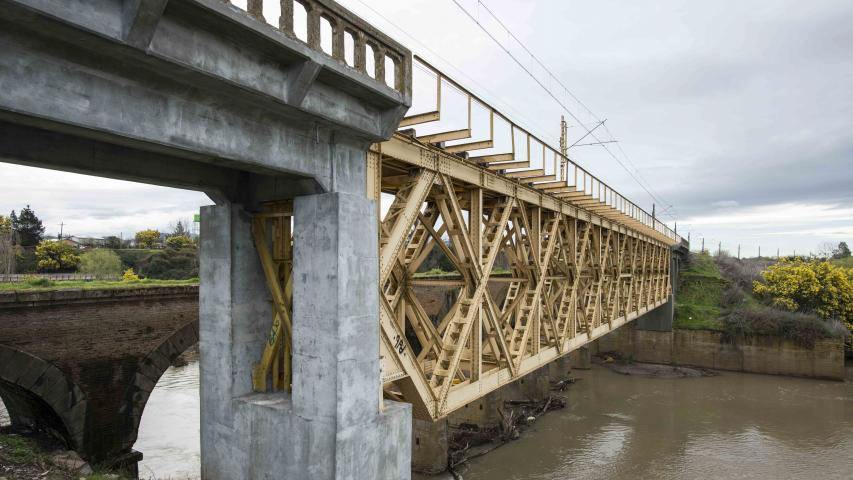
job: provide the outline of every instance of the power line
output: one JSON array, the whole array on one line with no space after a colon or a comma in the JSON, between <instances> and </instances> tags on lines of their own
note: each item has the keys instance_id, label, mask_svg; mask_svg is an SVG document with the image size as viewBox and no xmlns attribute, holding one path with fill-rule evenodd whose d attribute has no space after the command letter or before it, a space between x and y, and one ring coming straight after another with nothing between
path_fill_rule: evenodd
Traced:
<instances>
[{"instance_id":1,"label":"power line","mask_svg":"<svg viewBox=\"0 0 853 480\"><path fill-rule=\"evenodd\" d=\"M586 130L588 135L593 137L602 147L650 197L654 201L670 209L674 208L671 204L662 200L659 195L652 194L651 187L646 186L634 174L601 140L546 86L502 43L476 18L463 6L456 0L451 0L468 17L521 68L556 102L579 124ZM566 93L592 117L597 118L595 114L572 93L549 68L530 51L524 43L520 41L504 23L480 0L476 0L478 6L482 6L491 16L507 33L513 39L522 47L527 54L561 86ZM621 145L617 145L626 160L631 162ZM612 140L614 138L611 132L605 127ZM639 170L631 163L639 175ZM675 218L672 214L668 216Z\"/></svg>"},{"instance_id":2,"label":"power line","mask_svg":"<svg viewBox=\"0 0 853 480\"><path fill-rule=\"evenodd\" d=\"M536 126L540 137L544 138L543 133L550 131L550 128L545 128L539 123L528 118L513 107L509 102L502 99L501 96L494 93L468 75L460 68L412 35L393 21L362 0L355 0L360 4L372 12L408 38L452 69L459 75L463 77L480 91L485 92L489 99L493 103L500 104L503 109L510 112L516 117L522 120L527 124Z\"/></svg>"}]
</instances>

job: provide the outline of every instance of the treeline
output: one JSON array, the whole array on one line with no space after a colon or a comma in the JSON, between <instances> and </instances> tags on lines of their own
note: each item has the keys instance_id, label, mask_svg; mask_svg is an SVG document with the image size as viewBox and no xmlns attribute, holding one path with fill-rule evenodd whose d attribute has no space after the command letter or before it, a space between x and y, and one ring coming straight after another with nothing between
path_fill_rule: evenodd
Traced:
<instances>
[{"instance_id":1,"label":"treeline","mask_svg":"<svg viewBox=\"0 0 853 480\"><path fill-rule=\"evenodd\" d=\"M105 237L95 245L91 243L82 245L71 241L71 237L64 237L54 240L45 237L42 222L28 204L18 215L14 210L9 216L0 215L0 273L83 273L102 278L110 278L119 276L177 280L198 277L198 258L197 243L187 229L187 222L178 220L170 232L163 234L155 229L148 229L137 232L133 241L123 241L117 237Z\"/></svg>"}]
</instances>

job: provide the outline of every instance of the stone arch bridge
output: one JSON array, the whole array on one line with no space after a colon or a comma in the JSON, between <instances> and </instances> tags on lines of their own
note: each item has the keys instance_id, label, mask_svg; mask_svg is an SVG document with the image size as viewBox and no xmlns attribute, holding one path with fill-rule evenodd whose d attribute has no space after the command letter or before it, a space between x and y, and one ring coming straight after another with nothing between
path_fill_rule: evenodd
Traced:
<instances>
[{"instance_id":1,"label":"stone arch bridge","mask_svg":"<svg viewBox=\"0 0 853 480\"><path fill-rule=\"evenodd\" d=\"M105 462L133 470L141 455L133 450L141 417L150 393L165 370L188 348L198 343L198 286L179 286L174 287L132 288L104 290L61 290L37 292L18 291L0 293L0 395L14 424L35 426L49 430L90 462Z\"/></svg>"}]
</instances>

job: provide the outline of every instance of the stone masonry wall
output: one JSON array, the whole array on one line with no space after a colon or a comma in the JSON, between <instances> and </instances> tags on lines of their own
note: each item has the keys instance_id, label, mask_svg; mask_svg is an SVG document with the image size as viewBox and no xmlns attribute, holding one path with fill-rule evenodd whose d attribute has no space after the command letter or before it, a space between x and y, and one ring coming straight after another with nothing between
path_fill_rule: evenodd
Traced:
<instances>
[{"instance_id":1,"label":"stone masonry wall","mask_svg":"<svg viewBox=\"0 0 853 480\"><path fill-rule=\"evenodd\" d=\"M687 365L723 370L843 380L845 376L843 343L838 340L819 340L813 349L801 347L790 341L772 337L759 337L732 343L724 340L722 333L713 331L677 329L671 332L643 331L627 325L595 341L596 352L616 351L637 361L653 363Z\"/></svg>"},{"instance_id":2,"label":"stone masonry wall","mask_svg":"<svg viewBox=\"0 0 853 480\"><path fill-rule=\"evenodd\" d=\"M193 286L102 290L62 290L39 292L0 292L0 346L36 357L59 369L65 377L82 391L88 412L85 422L86 438L83 445L77 445L83 455L106 458L118 451L127 451L136 439L136 425L148 394L171 360L198 340L198 286ZM168 340L168 346L164 349L163 344ZM157 353L158 348L166 353Z\"/></svg>"}]
</instances>

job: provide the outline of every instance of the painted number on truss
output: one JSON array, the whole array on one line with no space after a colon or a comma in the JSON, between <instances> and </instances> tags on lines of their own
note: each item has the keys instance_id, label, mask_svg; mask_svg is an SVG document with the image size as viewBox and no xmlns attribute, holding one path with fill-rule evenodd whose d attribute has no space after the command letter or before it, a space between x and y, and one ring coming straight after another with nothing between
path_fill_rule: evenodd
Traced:
<instances>
[{"instance_id":1,"label":"painted number on truss","mask_svg":"<svg viewBox=\"0 0 853 480\"><path fill-rule=\"evenodd\" d=\"M403 354L406 348L406 345L403 339L403 337L402 339L398 333L396 336L395 334L395 340L394 347L398 352L399 354Z\"/></svg>"}]
</instances>

